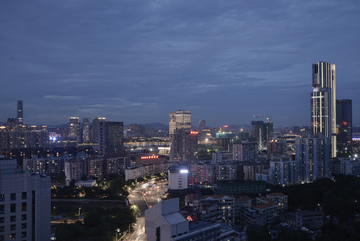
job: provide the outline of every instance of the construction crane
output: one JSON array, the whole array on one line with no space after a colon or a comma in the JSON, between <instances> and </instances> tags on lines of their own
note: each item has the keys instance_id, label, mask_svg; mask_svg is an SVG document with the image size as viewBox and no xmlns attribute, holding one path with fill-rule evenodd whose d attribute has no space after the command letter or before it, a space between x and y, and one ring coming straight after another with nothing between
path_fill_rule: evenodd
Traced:
<instances>
[{"instance_id":1,"label":"construction crane","mask_svg":"<svg viewBox=\"0 0 360 241\"><path fill-rule=\"evenodd\" d=\"M261 116L267 116L264 114L262 115L254 115L255 118L256 116L256 120L258 123L258 117Z\"/></svg>"}]
</instances>

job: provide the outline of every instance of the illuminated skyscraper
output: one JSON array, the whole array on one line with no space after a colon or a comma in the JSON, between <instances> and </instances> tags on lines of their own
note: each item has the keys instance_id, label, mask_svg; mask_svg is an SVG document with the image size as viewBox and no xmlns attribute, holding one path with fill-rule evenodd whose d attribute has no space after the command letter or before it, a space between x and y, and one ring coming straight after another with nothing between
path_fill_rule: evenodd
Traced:
<instances>
[{"instance_id":1,"label":"illuminated skyscraper","mask_svg":"<svg viewBox=\"0 0 360 241\"><path fill-rule=\"evenodd\" d=\"M69 137L75 137L79 143L80 133L80 121L79 117L70 117L69 120Z\"/></svg>"},{"instance_id":2,"label":"illuminated skyscraper","mask_svg":"<svg viewBox=\"0 0 360 241\"><path fill-rule=\"evenodd\" d=\"M22 125L23 123L23 102L22 100L18 100L17 103L17 124Z\"/></svg>"},{"instance_id":3,"label":"illuminated skyscraper","mask_svg":"<svg viewBox=\"0 0 360 241\"><path fill-rule=\"evenodd\" d=\"M345 100L337 100L336 103L336 120L337 152L346 156L348 156L352 151L352 100L348 99L343 99Z\"/></svg>"},{"instance_id":4,"label":"illuminated skyscraper","mask_svg":"<svg viewBox=\"0 0 360 241\"><path fill-rule=\"evenodd\" d=\"M170 138L174 133L176 128L177 129L183 129L190 130L191 128L191 112L189 111L180 110L178 111L169 112L169 132Z\"/></svg>"},{"instance_id":5,"label":"illuminated skyscraper","mask_svg":"<svg viewBox=\"0 0 360 241\"><path fill-rule=\"evenodd\" d=\"M89 142L90 140L90 125L89 118L87 117L83 119L83 142Z\"/></svg>"},{"instance_id":6,"label":"illuminated skyscraper","mask_svg":"<svg viewBox=\"0 0 360 241\"><path fill-rule=\"evenodd\" d=\"M332 145L332 157L336 157L336 81L335 64L324 62L318 62L318 64L312 64L312 83L313 91L311 94L311 129L313 134L318 133L323 133L323 137L330 137Z\"/></svg>"},{"instance_id":7,"label":"illuminated skyscraper","mask_svg":"<svg viewBox=\"0 0 360 241\"><path fill-rule=\"evenodd\" d=\"M171 162L175 162L186 165L190 164L194 164L198 162L198 132L189 130L187 129L175 129L175 132L171 140L170 161Z\"/></svg>"},{"instance_id":8,"label":"illuminated skyscraper","mask_svg":"<svg viewBox=\"0 0 360 241\"><path fill-rule=\"evenodd\" d=\"M189 111L180 110L178 111L169 112L169 134L171 146L170 151L170 162L177 162L185 164L196 163L198 158L197 155L198 149L197 151L198 132L191 132L191 112Z\"/></svg>"}]
</instances>

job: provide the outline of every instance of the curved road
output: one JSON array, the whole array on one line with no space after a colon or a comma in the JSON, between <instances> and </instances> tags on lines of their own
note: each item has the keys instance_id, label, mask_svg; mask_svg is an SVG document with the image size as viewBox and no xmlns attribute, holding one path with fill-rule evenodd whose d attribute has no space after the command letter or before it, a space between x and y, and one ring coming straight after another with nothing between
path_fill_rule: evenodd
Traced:
<instances>
[{"instance_id":1,"label":"curved road","mask_svg":"<svg viewBox=\"0 0 360 241\"><path fill-rule=\"evenodd\" d=\"M135 205L139 208L140 212L137 218L137 222L134 226L134 232L127 236L125 240L142 241L147 239L145 232L145 210L146 210L162 200L161 197L163 190L164 185L168 182L164 181L157 184L153 187L149 184L138 185L134 190L130 191L130 195L128 197L130 205Z\"/></svg>"}]
</instances>

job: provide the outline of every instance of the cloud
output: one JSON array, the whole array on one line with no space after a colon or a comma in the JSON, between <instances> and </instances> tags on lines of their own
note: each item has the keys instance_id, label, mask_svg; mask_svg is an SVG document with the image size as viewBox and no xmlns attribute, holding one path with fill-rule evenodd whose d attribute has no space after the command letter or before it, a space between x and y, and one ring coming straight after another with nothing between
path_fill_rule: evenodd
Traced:
<instances>
[{"instance_id":1,"label":"cloud","mask_svg":"<svg viewBox=\"0 0 360 241\"><path fill-rule=\"evenodd\" d=\"M44 96L44 99L59 100L71 100L80 99L83 97L77 96L61 96L51 95L48 95Z\"/></svg>"}]
</instances>

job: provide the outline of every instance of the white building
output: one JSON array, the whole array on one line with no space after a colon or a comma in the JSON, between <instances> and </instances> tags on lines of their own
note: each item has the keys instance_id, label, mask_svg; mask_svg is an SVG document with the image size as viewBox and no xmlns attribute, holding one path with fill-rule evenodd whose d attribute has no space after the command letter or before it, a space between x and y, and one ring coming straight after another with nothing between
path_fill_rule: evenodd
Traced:
<instances>
[{"instance_id":1,"label":"white building","mask_svg":"<svg viewBox=\"0 0 360 241\"><path fill-rule=\"evenodd\" d=\"M192 240L231 240L229 241L238 240L246 240L241 238L236 239L235 236L243 235L236 232L229 226L222 228L220 223L214 223L200 220L188 221L179 211L179 197L174 199L165 200L158 203L151 208L145 211L145 231L148 241L163 240L169 241Z\"/></svg>"},{"instance_id":2,"label":"white building","mask_svg":"<svg viewBox=\"0 0 360 241\"><path fill-rule=\"evenodd\" d=\"M186 166L172 166L169 168L168 175L168 179L169 189L172 190L188 189L188 184L189 172Z\"/></svg>"},{"instance_id":3,"label":"white building","mask_svg":"<svg viewBox=\"0 0 360 241\"><path fill-rule=\"evenodd\" d=\"M51 181L49 177L37 174L31 174L17 167L17 162L14 158L13 160L0 160L0 240L29 240L46 241L50 240L51 226L51 192L50 185Z\"/></svg>"}]
</instances>

